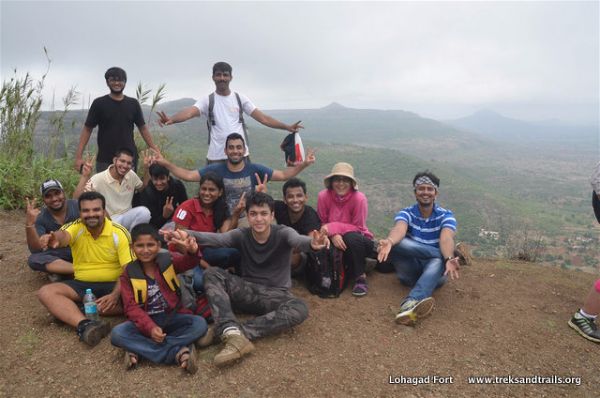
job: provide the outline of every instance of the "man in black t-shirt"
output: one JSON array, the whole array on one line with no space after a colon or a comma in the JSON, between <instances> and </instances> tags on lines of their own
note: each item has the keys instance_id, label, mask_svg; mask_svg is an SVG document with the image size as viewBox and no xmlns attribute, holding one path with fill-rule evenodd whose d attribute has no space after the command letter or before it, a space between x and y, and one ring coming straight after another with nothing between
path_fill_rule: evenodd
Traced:
<instances>
[{"instance_id":1,"label":"man in black t-shirt","mask_svg":"<svg viewBox=\"0 0 600 398\"><path fill-rule=\"evenodd\" d=\"M301 180L297 178L290 178L282 187L284 201L275 201L274 212L277 223L288 226L292 228L302 235L312 236L314 232L320 230L321 224L317 212L311 207L305 204L308 198L306 191L306 184ZM306 262L306 254L295 250L292 255L291 262L293 276L300 275Z\"/></svg>"},{"instance_id":2,"label":"man in black t-shirt","mask_svg":"<svg viewBox=\"0 0 600 398\"><path fill-rule=\"evenodd\" d=\"M187 193L185 187L181 181L170 176L169 170L163 166L156 164L152 164L149 168L150 180L145 189L135 195L133 199L133 206L145 206L150 210L151 216L150 223L158 229L161 229L165 223L169 222L176 208L182 203L188 199Z\"/></svg>"},{"instance_id":3,"label":"man in black t-shirt","mask_svg":"<svg viewBox=\"0 0 600 398\"><path fill-rule=\"evenodd\" d=\"M143 139L150 148L159 151L153 141L144 119L141 107L138 101L123 94L127 79L126 73L122 68L113 67L108 69L105 75L106 83L110 90L109 94L95 99L90 108L80 136L78 147L75 156L75 167L79 171L83 164L83 152L90 138L93 129L98 125L98 152L96 160L96 172L105 171L111 163L115 152L121 148L127 148L135 155L134 162L134 169L136 169L138 152L134 142L133 129L134 123L138 128Z\"/></svg>"}]
</instances>

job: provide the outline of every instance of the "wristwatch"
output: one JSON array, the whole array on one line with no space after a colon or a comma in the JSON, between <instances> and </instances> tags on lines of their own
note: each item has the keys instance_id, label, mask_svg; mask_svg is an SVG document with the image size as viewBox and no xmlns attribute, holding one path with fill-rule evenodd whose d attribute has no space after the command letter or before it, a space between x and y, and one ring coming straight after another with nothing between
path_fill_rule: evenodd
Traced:
<instances>
[{"instance_id":1,"label":"wristwatch","mask_svg":"<svg viewBox=\"0 0 600 398\"><path fill-rule=\"evenodd\" d=\"M453 259L457 257L454 256L449 256L444 259L444 264L445 264L449 261L453 260Z\"/></svg>"}]
</instances>

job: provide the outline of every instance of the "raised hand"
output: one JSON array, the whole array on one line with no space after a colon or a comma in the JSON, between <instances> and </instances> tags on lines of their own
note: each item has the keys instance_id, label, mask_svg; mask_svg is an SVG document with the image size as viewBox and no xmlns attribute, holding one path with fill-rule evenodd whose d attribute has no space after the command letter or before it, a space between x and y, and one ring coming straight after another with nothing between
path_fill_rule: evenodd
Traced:
<instances>
[{"instance_id":1,"label":"raised hand","mask_svg":"<svg viewBox=\"0 0 600 398\"><path fill-rule=\"evenodd\" d=\"M167 219L173 214L174 210L173 202L174 198L174 196L167 196L165 204L162 211L163 218Z\"/></svg>"},{"instance_id":2,"label":"raised hand","mask_svg":"<svg viewBox=\"0 0 600 398\"><path fill-rule=\"evenodd\" d=\"M233 210L234 214L238 216L245 210L246 205L246 201L245 196L246 196L246 192L244 191L241 196L238 202Z\"/></svg>"},{"instance_id":3,"label":"raised hand","mask_svg":"<svg viewBox=\"0 0 600 398\"><path fill-rule=\"evenodd\" d=\"M164 166L167 162L167 161L163 156L160 151L153 151L153 156L152 154L150 163L153 164L155 163Z\"/></svg>"},{"instance_id":4,"label":"raised hand","mask_svg":"<svg viewBox=\"0 0 600 398\"><path fill-rule=\"evenodd\" d=\"M311 165L316 162L315 149L313 148L308 148L304 162L304 163L306 166Z\"/></svg>"},{"instance_id":5,"label":"raised hand","mask_svg":"<svg viewBox=\"0 0 600 398\"><path fill-rule=\"evenodd\" d=\"M35 198L31 200L29 198L25 198L26 200L26 226L32 226L34 225L37 218L40 213L40 209L36 208L36 200Z\"/></svg>"},{"instance_id":6,"label":"raised hand","mask_svg":"<svg viewBox=\"0 0 600 398\"><path fill-rule=\"evenodd\" d=\"M312 236L311 246L314 251L315 249L315 251L330 247L330 241L327 235L319 231L314 230Z\"/></svg>"},{"instance_id":7,"label":"raised hand","mask_svg":"<svg viewBox=\"0 0 600 398\"><path fill-rule=\"evenodd\" d=\"M255 188L255 192L260 192L267 193L268 189L267 188L268 176L265 172L264 178L262 181L259 176L258 173L255 173L255 177L257 181L257 184Z\"/></svg>"},{"instance_id":8,"label":"raised hand","mask_svg":"<svg viewBox=\"0 0 600 398\"><path fill-rule=\"evenodd\" d=\"M142 152L143 158L143 165L145 169L149 169L153 161L154 157L154 151L150 149L147 149Z\"/></svg>"},{"instance_id":9,"label":"raised hand","mask_svg":"<svg viewBox=\"0 0 600 398\"><path fill-rule=\"evenodd\" d=\"M93 166L96 158L96 156L89 153L87 153L85 159L82 164L81 169L81 175L88 178L91 174L93 170Z\"/></svg>"},{"instance_id":10,"label":"raised hand","mask_svg":"<svg viewBox=\"0 0 600 398\"><path fill-rule=\"evenodd\" d=\"M157 120L160 127L162 127L173 124L173 123L172 119L168 117L164 111L159 111L155 113L158 115L159 119Z\"/></svg>"}]
</instances>

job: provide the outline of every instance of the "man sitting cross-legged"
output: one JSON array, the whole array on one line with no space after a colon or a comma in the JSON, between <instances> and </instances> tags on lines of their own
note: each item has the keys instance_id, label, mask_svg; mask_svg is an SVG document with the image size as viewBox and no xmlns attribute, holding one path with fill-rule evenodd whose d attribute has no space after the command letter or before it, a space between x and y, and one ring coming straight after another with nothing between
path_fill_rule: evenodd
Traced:
<instances>
[{"instance_id":1,"label":"man sitting cross-legged","mask_svg":"<svg viewBox=\"0 0 600 398\"><path fill-rule=\"evenodd\" d=\"M180 239L172 239L183 256L178 253L160 253L161 245L157 229L149 224L139 224L132 231L132 247L137 259L128 265L120 278L120 284L124 310L128 320L113 329L111 335L112 344L125 349L125 362L127 369L137 367L138 355L155 363L176 364L190 373L195 373L197 369L195 361L194 347L192 343L205 334L207 329L206 321L181 305L179 282L176 274L195 267L199 260L198 245L194 238Z\"/></svg>"},{"instance_id":2,"label":"man sitting cross-legged","mask_svg":"<svg viewBox=\"0 0 600 398\"><path fill-rule=\"evenodd\" d=\"M293 296L289 290L291 286L290 269L290 257L293 249L304 251L314 251L323 249L329 246L329 238L317 231L312 237L302 236L291 228L280 225L273 225L273 199L267 194L258 192L251 195L246 202L246 209L250 228L239 228L222 234L188 231L202 246L234 247L241 252L240 277L217 267L211 267L206 270L204 277L204 286L215 322L215 333L225 343L225 347L215 356L214 363L218 366L228 365L253 351L254 347L250 340L281 332L301 323L308 317L308 309L304 301ZM242 323L234 316L233 309L259 315Z\"/></svg>"},{"instance_id":3,"label":"man sitting cross-legged","mask_svg":"<svg viewBox=\"0 0 600 398\"><path fill-rule=\"evenodd\" d=\"M459 258L454 256L454 236L456 229L456 221L452 212L437 205L435 201L438 194L440 180L432 172L426 171L417 174L413 180L414 191L417 203L400 211L395 218L396 224L385 239L379 241L378 261L385 262L389 255L398 277L402 283L413 288L403 301L399 312L396 316L396 323L413 326L417 320L430 314L434 307L433 290L444 283L448 274L453 279L458 278Z\"/></svg>"},{"instance_id":4,"label":"man sitting cross-legged","mask_svg":"<svg viewBox=\"0 0 600 398\"><path fill-rule=\"evenodd\" d=\"M147 184L149 180L148 173L148 168L150 164L150 157L145 155L144 164L144 181L142 181L132 169L134 155L128 148L121 148L115 154L112 165L105 170L92 176L87 182L84 189L86 192L93 191L101 193L106 199L106 210L108 215L112 220L130 230L136 225L142 223L148 223L151 218L151 213L145 206L132 207L134 193L143 189ZM87 167L84 164L84 170L91 170L90 165L92 161L86 161ZM80 190L76 190L73 197L78 197ZM81 179L88 178L83 172Z\"/></svg>"},{"instance_id":5,"label":"man sitting cross-legged","mask_svg":"<svg viewBox=\"0 0 600 398\"><path fill-rule=\"evenodd\" d=\"M133 260L130 245L130 236L126 229L106 218L105 198L98 192L85 192L79 198L80 218L64 226L58 231L40 237L40 246L53 248L70 246L73 253L74 279L49 284L42 287L37 294L40 301L53 316L76 329L80 339L92 347L111 331L107 322L86 319L77 305L82 302L86 289L91 289L97 298L96 302L100 315L114 315L122 313L118 279L124 266Z\"/></svg>"}]
</instances>

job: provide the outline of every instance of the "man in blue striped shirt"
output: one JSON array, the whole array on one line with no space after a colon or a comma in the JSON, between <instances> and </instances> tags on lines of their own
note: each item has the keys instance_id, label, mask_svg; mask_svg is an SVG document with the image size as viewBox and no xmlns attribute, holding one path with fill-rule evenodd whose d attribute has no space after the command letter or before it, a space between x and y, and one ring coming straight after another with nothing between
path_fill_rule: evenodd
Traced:
<instances>
[{"instance_id":1,"label":"man in blue striped shirt","mask_svg":"<svg viewBox=\"0 0 600 398\"><path fill-rule=\"evenodd\" d=\"M413 288L402 302L400 310L395 319L397 323L414 327L417 320L430 314L434 307L433 290L445 283L448 274L453 279L459 278L459 258L454 256L454 237L456 230L456 220L452 212L437 205L435 201L438 193L440 183L439 178L429 171L417 173L413 180L414 191L417 203L400 211L395 218L395 225L386 238L379 241L378 262L385 262L389 257L396 270L396 274L402 283Z\"/></svg>"}]
</instances>

